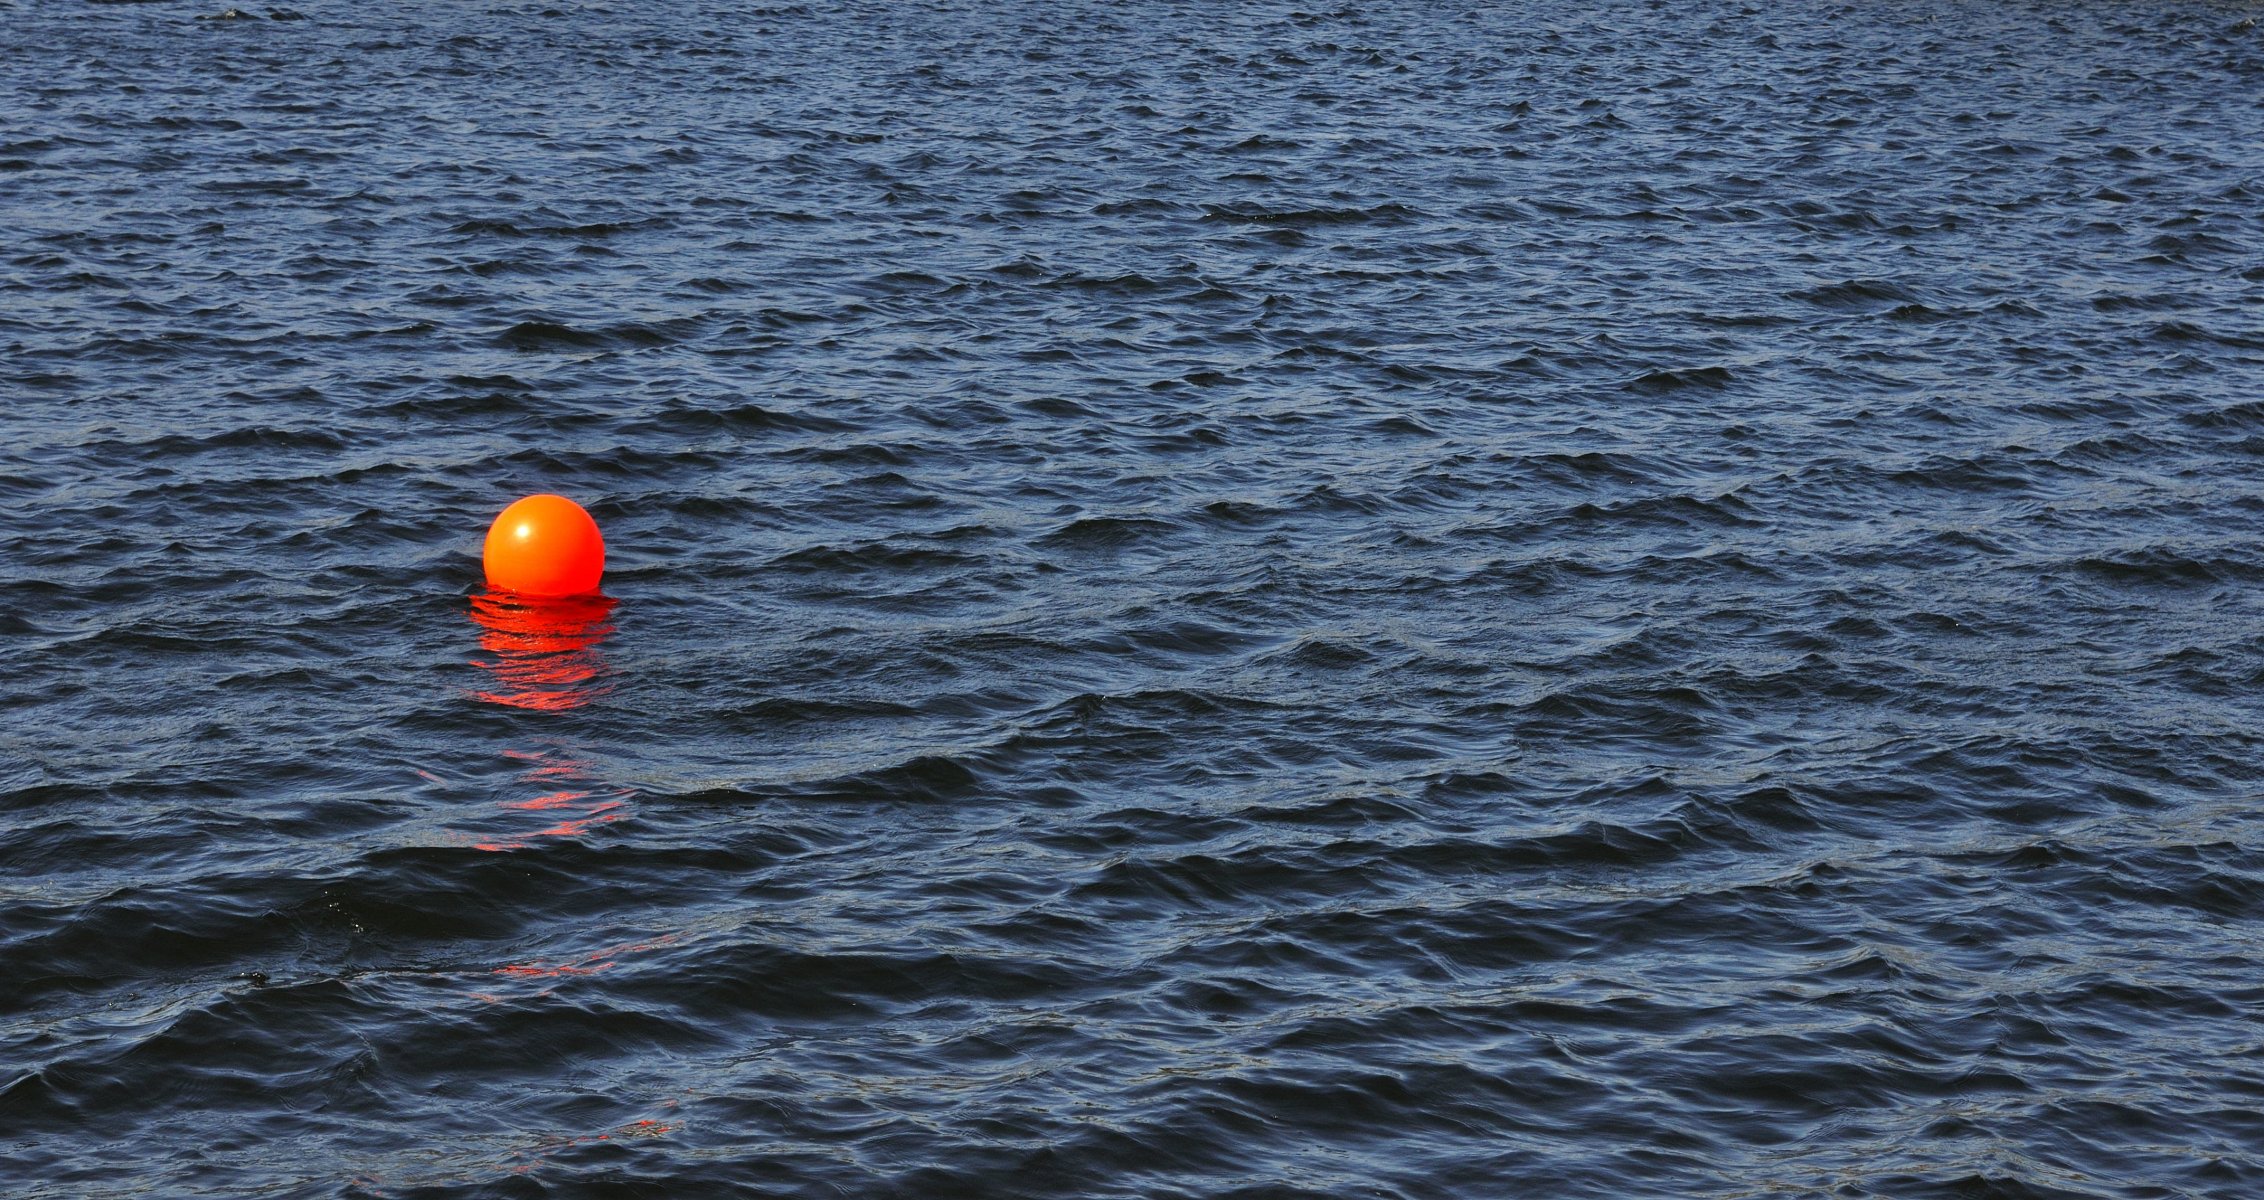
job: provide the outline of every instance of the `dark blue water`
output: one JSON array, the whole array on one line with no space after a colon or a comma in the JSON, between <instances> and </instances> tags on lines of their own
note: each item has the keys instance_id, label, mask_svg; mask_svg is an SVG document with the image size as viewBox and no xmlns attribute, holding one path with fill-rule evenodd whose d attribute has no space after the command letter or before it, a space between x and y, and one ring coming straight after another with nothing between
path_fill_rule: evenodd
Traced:
<instances>
[{"instance_id":1,"label":"dark blue water","mask_svg":"<svg viewBox=\"0 0 2264 1200\"><path fill-rule=\"evenodd\" d=\"M224 4L14 2L0 12L0 1174L9 1197L2258 1197L2264 1174L2264 37L2252 3L791 4L298 4L304 20L198 20ZM546 489L587 503L609 536L611 602L530 611L480 600L479 537L504 503Z\"/></svg>"}]
</instances>

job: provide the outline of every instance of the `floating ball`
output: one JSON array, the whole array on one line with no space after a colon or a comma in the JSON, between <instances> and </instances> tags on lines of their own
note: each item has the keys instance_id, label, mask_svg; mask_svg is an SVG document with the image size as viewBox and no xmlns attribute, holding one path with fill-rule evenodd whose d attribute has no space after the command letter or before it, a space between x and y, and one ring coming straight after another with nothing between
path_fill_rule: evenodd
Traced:
<instances>
[{"instance_id":1,"label":"floating ball","mask_svg":"<svg viewBox=\"0 0 2264 1200\"><path fill-rule=\"evenodd\" d=\"M529 597L562 597L583 595L597 591L604 567L604 544L596 523L580 505L559 495L539 494L520 499L501 512L488 531L482 556L489 587Z\"/></svg>"}]
</instances>

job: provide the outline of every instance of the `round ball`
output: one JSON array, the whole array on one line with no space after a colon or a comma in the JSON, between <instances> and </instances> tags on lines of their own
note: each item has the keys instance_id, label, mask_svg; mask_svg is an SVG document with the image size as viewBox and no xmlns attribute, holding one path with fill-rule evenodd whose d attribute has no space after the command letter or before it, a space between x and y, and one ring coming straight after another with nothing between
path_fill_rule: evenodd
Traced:
<instances>
[{"instance_id":1,"label":"round ball","mask_svg":"<svg viewBox=\"0 0 2264 1200\"><path fill-rule=\"evenodd\" d=\"M504 509L488 530L482 554L489 587L531 597L577 596L597 591L604 567L604 544L596 523L580 505L562 496L543 494L526 497Z\"/></svg>"}]
</instances>

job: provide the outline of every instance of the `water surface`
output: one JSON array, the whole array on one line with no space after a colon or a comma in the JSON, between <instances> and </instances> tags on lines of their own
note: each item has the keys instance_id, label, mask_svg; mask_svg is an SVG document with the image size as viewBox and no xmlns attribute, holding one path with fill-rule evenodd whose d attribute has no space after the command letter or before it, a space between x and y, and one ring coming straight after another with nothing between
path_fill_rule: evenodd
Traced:
<instances>
[{"instance_id":1,"label":"water surface","mask_svg":"<svg viewBox=\"0 0 2264 1200\"><path fill-rule=\"evenodd\" d=\"M220 3L0 4L0 1175L12 1196L2251 1197L2264 1192L2264 818L2257 807L2264 670L2264 41L2251 4L660 4L299 3L305 20L197 21ZM582 499L611 542L608 601L532 611L480 595L479 536L511 498L547 489Z\"/></svg>"}]
</instances>

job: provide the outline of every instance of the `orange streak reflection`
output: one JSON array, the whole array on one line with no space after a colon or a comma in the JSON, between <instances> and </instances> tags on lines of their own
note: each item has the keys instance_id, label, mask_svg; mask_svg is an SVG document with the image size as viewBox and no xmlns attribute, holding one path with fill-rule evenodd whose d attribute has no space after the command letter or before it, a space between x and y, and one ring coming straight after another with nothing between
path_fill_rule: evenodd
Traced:
<instances>
[{"instance_id":1,"label":"orange streak reflection","mask_svg":"<svg viewBox=\"0 0 2264 1200\"><path fill-rule=\"evenodd\" d=\"M523 801L504 802L502 807L523 810L544 810L562 807L588 797L588 791L557 791Z\"/></svg>"},{"instance_id":2,"label":"orange streak reflection","mask_svg":"<svg viewBox=\"0 0 2264 1200\"><path fill-rule=\"evenodd\" d=\"M493 658L470 660L493 675L498 689L473 693L482 701L532 710L561 711L580 707L610 689L599 683L608 669L596 646L614 630L607 619L616 602L602 595L538 601L489 591L471 597L470 617L482 630L478 644Z\"/></svg>"},{"instance_id":3,"label":"orange streak reflection","mask_svg":"<svg viewBox=\"0 0 2264 1200\"><path fill-rule=\"evenodd\" d=\"M679 934L667 934L643 941L620 944L586 954L578 960L562 963L533 961L509 964L492 969L493 974L525 979L558 978L593 975L615 966L621 957L670 945L678 940ZM478 998L493 1002L499 998L485 993L473 993Z\"/></svg>"},{"instance_id":4,"label":"orange streak reflection","mask_svg":"<svg viewBox=\"0 0 2264 1200\"><path fill-rule=\"evenodd\" d=\"M538 787L552 789L525 799L497 801L497 808L511 814L527 813L540 814L536 819L553 822L547 826L511 836L508 840L484 840L473 843L475 848L495 853L526 848L534 838L580 836L594 827L620 820L632 814L626 799L635 793L630 788L597 789L591 785L586 761L545 750L505 750L505 756L527 765L519 778Z\"/></svg>"}]
</instances>

